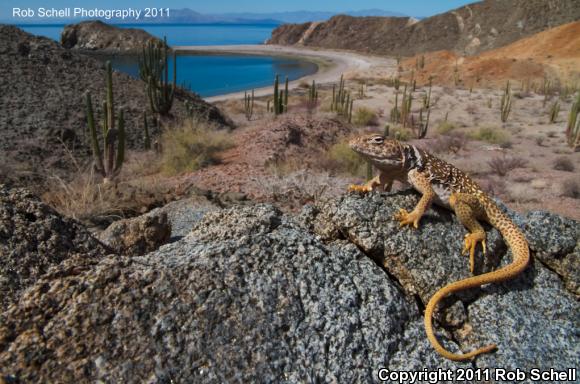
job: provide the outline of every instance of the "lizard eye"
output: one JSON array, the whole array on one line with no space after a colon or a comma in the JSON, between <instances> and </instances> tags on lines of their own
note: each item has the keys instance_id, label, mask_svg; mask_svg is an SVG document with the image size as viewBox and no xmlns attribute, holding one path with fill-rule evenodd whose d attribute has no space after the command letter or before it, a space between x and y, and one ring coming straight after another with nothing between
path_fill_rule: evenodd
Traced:
<instances>
[{"instance_id":1,"label":"lizard eye","mask_svg":"<svg viewBox=\"0 0 580 384\"><path fill-rule=\"evenodd\" d=\"M373 136L373 137L369 139L369 142L373 144L383 144L384 142L384 138L381 136Z\"/></svg>"}]
</instances>

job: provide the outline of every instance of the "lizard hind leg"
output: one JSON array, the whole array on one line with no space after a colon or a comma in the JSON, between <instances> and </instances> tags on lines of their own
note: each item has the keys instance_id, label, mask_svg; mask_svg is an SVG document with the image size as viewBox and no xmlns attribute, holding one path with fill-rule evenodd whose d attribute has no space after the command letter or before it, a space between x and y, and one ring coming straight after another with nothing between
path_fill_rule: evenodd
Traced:
<instances>
[{"instance_id":1,"label":"lizard hind leg","mask_svg":"<svg viewBox=\"0 0 580 384\"><path fill-rule=\"evenodd\" d=\"M464 247L461 254L469 254L470 273L474 273L475 255L475 251L477 243L481 242L484 255L486 244L485 245L486 236L485 231L476 218L484 215L483 209L475 196L463 193L454 193L450 198L450 205L454 210L460 222L467 228L470 233L465 235Z\"/></svg>"}]
</instances>

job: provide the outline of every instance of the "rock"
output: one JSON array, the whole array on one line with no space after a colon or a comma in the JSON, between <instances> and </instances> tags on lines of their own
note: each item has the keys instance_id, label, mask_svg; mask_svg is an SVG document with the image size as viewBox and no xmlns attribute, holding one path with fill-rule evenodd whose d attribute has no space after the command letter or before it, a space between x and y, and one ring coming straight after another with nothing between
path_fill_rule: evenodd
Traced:
<instances>
[{"instance_id":1,"label":"rock","mask_svg":"<svg viewBox=\"0 0 580 384\"><path fill-rule=\"evenodd\" d=\"M438 210L429 211L419 230L400 229L390 216L400 208L410 209L417 200L417 195L407 192L392 194L348 195L307 207L297 216L286 215L270 205L239 206L207 212L187 236L146 255L133 257L107 256L99 260L71 258L50 269L16 304L0 315L0 377L7 381L38 382L226 382L376 382L377 369L426 370L490 367L547 368L573 367L577 363L579 336L575 330L580 305L564 287L558 276L536 261L517 279L452 298L446 328L436 328L441 342L452 351L468 350L492 341L499 343L499 351L468 364L449 361L439 356L427 341L422 324L422 308L432 292L444 284L469 275L467 258L458 255L465 230L450 213ZM477 273L508 262L510 257L497 233L487 227L490 262L478 262Z\"/></svg>"},{"instance_id":2,"label":"rock","mask_svg":"<svg viewBox=\"0 0 580 384\"><path fill-rule=\"evenodd\" d=\"M538 260L561 277L569 291L580 297L580 246L580 227L577 221L556 215L543 211L535 211L527 214L523 227L531 249Z\"/></svg>"},{"instance_id":3,"label":"rock","mask_svg":"<svg viewBox=\"0 0 580 384\"><path fill-rule=\"evenodd\" d=\"M164 42L156 37L141 29L133 28L121 28L101 22L102 21L86 21L75 24L66 25L61 34L61 43L64 48L79 50L95 51L100 53L119 54L133 54L140 53L144 45L149 42L156 42L161 44Z\"/></svg>"},{"instance_id":4,"label":"rock","mask_svg":"<svg viewBox=\"0 0 580 384\"><path fill-rule=\"evenodd\" d=\"M134 256L141 255L154 251L167 242L171 236L171 225L168 221L167 213L162 212L153 212L134 218L121 220L114 222L104 231L97 236L101 241L116 251L116 253Z\"/></svg>"},{"instance_id":5,"label":"rock","mask_svg":"<svg viewBox=\"0 0 580 384\"><path fill-rule=\"evenodd\" d=\"M85 258L98 258L110 251L89 233L85 228L74 220L63 217L26 190L22 189L10 189L0 184L0 311L4 311L9 305L17 301L23 291L34 283L51 267L76 254L81 254Z\"/></svg>"}]
</instances>

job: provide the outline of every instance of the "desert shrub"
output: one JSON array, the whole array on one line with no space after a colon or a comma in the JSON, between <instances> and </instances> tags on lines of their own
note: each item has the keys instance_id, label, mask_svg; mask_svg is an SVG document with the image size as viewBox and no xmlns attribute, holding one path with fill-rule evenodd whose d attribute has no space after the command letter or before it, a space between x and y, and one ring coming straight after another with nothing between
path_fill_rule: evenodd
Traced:
<instances>
[{"instance_id":1,"label":"desert shrub","mask_svg":"<svg viewBox=\"0 0 580 384\"><path fill-rule=\"evenodd\" d=\"M366 162L348 146L347 142L339 142L331 147L328 153L325 165L327 169L341 173L345 173L357 176L361 176L365 175L366 169Z\"/></svg>"},{"instance_id":2,"label":"desert shrub","mask_svg":"<svg viewBox=\"0 0 580 384\"><path fill-rule=\"evenodd\" d=\"M470 138L481 141L484 141L492 144L505 145L511 142L510 140L511 138L509 133L499 128L493 127L482 127L477 130L469 134Z\"/></svg>"},{"instance_id":3,"label":"desert shrub","mask_svg":"<svg viewBox=\"0 0 580 384\"><path fill-rule=\"evenodd\" d=\"M542 136L536 136L535 139L536 144L539 146L543 146L543 145L545 138Z\"/></svg>"},{"instance_id":4,"label":"desert shrub","mask_svg":"<svg viewBox=\"0 0 580 384\"><path fill-rule=\"evenodd\" d=\"M553 165L553 169L558 170L570 172L573 172L575 169L574 163L568 158L566 157L559 157L557 158L556 158Z\"/></svg>"},{"instance_id":5,"label":"desert shrub","mask_svg":"<svg viewBox=\"0 0 580 384\"><path fill-rule=\"evenodd\" d=\"M442 134L447 134L455 129L456 127L454 124L448 121L444 121L440 122L436 129L437 133Z\"/></svg>"},{"instance_id":6,"label":"desert shrub","mask_svg":"<svg viewBox=\"0 0 580 384\"><path fill-rule=\"evenodd\" d=\"M353 121L355 125L362 126L374 126L378 125L378 118L375 112L368 108L364 107L359 107L355 112L353 117Z\"/></svg>"},{"instance_id":7,"label":"desert shrub","mask_svg":"<svg viewBox=\"0 0 580 384\"><path fill-rule=\"evenodd\" d=\"M457 133L458 134L446 135L442 135L438 137L429 144L429 150L434 153L456 153L460 151L465 145L467 141L464 135Z\"/></svg>"},{"instance_id":8,"label":"desert shrub","mask_svg":"<svg viewBox=\"0 0 580 384\"><path fill-rule=\"evenodd\" d=\"M411 130L406 128L398 127L396 127L392 130L391 137L397 140L403 141L407 141L410 140L415 137L415 136Z\"/></svg>"},{"instance_id":9,"label":"desert shrub","mask_svg":"<svg viewBox=\"0 0 580 384\"><path fill-rule=\"evenodd\" d=\"M489 161L488 160L488 164L492 171L500 176L504 176L508 174L512 170L518 168L523 168L527 163L525 160L517 157L511 157L504 156L500 157L496 157Z\"/></svg>"},{"instance_id":10,"label":"desert shrub","mask_svg":"<svg viewBox=\"0 0 580 384\"><path fill-rule=\"evenodd\" d=\"M219 162L218 153L232 146L231 142L224 131L218 131L206 122L193 121L168 130L161 137L162 151L161 167L164 174L173 175L189 171L194 171L203 167Z\"/></svg>"},{"instance_id":11,"label":"desert shrub","mask_svg":"<svg viewBox=\"0 0 580 384\"><path fill-rule=\"evenodd\" d=\"M576 180L565 180L562 184L562 196L569 197L576 199L580 198L580 186Z\"/></svg>"}]
</instances>

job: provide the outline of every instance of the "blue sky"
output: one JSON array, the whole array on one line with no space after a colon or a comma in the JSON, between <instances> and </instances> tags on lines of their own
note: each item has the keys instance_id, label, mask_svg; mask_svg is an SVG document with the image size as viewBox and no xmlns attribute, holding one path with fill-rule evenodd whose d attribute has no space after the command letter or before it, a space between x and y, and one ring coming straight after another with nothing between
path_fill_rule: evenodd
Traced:
<instances>
[{"instance_id":1,"label":"blue sky","mask_svg":"<svg viewBox=\"0 0 580 384\"><path fill-rule=\"evenodd\" d=\"M456 8L475 1L475 0L361 0L354 1L350 0L294 0L290 1L270 0L215 0L211 1L181 0L148 0L144 1L130 0L75 0L2 0L0 6L0 20L11 19L13 7L28 8L48 7L59 8L67 7L104 8L127 8L131 7L138 8L150 7L189 8L202 13L245 12L269 12L302 10L317 11L343 11L375 8L402 13L412 16L429 16Z\"/></svg>"}]
</instances>

